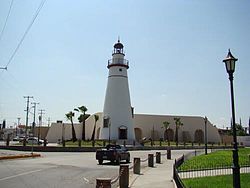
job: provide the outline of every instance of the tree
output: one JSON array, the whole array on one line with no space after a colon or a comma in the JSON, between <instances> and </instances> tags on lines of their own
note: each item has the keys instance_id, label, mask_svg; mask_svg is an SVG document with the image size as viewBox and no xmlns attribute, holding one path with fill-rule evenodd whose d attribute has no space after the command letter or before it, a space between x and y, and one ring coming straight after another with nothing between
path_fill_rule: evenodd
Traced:
<instances>
[{"instance_id":1,"label":"tree","mask_svg":"<svg viewBox=\"0 0 250 188\"><path fill-rule=\"evenodd\" d=\"M94 117L95 121L94 128L92 134L91 140L94 141L95 137L96 123L99 119L99 116L95 114Z\"/></svg>"},{"instance_id":2,"label":"tree","mask_svg":"<svg viewBox=\"0 0 250 188\"><path fill-rule=\"evenodd\" d=\"M90 115L86 114L87 109L88 110L85 106L81 106L75 109L74 110L78 112L79 112L83 113L79 115L81 116L78 117L78 120L81 124L82 122L82 140L85 140L85 121L89 116Z\"/></svg>"},{"instance_id":3,"label":"tree","mask_svg":"<svg viewBox=\"0 0 250 188\"><path fill-rule=\"evenodd\" d=\"M165 130L168 143L169 142L169 138L167 130L169 129L170 123L171 122L165 121L163 123L163 127L161 128L165 128Z\"/></svg>"},{"instance_id":4,"label":"tree","mask_svg":"<svg viewBox=\"0 0 250 188\"><path fill-rule=\"evenodd\" d=\"M236 132L237 136L246 136L247 135L246 132L241 124L235 123ZM233 132L231 128L230 135L233 135Z\"/></svg>"},{"instance_id":5,"label":"tree","mask_svg":"<svg viewBox=\"0 0 250 188\"><path fill-rule=\"evenodd\" d=\"M181 126L183 126L183 124L180 119L181 118L176 118L178 117L174 118L175 124L176 125L175 138L176 143L178 146L178 131Z\"/></svg>"},{"instance_id":6,"label":"tree","mask_svg":"<svg viewBox=\"0 0 250 188\"><path fill-rule=\"evenodd\" d=\"M67 114L65 114L67 119L71 122L72 128L72 140L73 142L77 141L76 135L73 122L74 113L72 111L68 112Z\"/></svg>"}]
</instances>

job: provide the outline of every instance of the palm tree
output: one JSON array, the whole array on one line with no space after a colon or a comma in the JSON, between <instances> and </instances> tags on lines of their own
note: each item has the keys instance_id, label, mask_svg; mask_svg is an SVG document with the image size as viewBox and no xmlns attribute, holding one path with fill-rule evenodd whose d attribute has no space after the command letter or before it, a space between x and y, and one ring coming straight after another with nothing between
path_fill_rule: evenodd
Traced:
<instances>
[{"instance_id":1,"label":"palm tree","mask_svg":"<svg viewBox=\"0 0 250 188\"><path fill-rule=\"evenodd\" d=\"M168 143L169 142L169 138L167 130L169 129L170 123L171 122L165 121L163 123L163 127L161 128L165 128L165 130Z\"/></svg>"},{"instance_id":2,"label":"palm tree","mask_svg":"<svg viewBox=\"0 0 250 188\"><path fill-rule=\"evenodd\" d=\"M72 128L72 140L73 142L77 141L76 135L74 127L73 122L74 113L71 111L69 112L66 114L65 114L67 119L71 122Z\"/></svg>"},{"instance_id":3,"label":"palm tree","mask_svg":"<svg viewBox=\"0 0 250 188\"><path fill-rule=\"evenodd\" d=\"M83 113L78 117L78 120L81 124L82 122L82 140L85 140L85 120L90 116L86 114L87 109L88 110L85 106L81 106L79 107L74 109L75 111Z\"/></svg>"},{"instance_id":4,"label":"palm tree","mask_svg":"<svg viewBox=\"0 0 250 188\"><path fill-rule=\"evenodd\" d=\"M95 114L94 116L95 120L94 128L93 131L91 139L93 142L95 138L96 122L99 120L99 116Z\"/></svg>"},{"instance_id":5,"label":"palm tree","mask_svg":"<svg viewBox=\"0 0 250 188\"><path fill-rule=\"evenodd\" d=\"M175 123L176 127L175 139L177 146L178 144L178 131L181 126L183 126L183 124L180 119L181 118L176 118L178 117L174 118Z\"/></svg>"}]
</instances>

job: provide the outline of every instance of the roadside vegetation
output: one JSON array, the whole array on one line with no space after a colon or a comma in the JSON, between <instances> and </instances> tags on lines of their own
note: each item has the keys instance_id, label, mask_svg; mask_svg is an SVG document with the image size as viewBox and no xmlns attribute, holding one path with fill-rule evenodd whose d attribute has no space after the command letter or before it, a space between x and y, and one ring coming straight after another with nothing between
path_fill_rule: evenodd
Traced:
<instances>
[{"instance_id":1,"label":"roadside vegetation","mask_svg":"<svg viewBox=\"0 0 250 188\"><path fill-rule=\"evenodd\" d=\"M232 165L232 150L219 150L221 151L211 152L213 153L208 153L208 155L201 155L197 156L185 161L180 167L179 169L184 170L190 170L205 169L209 169L212 167L231 167ZM239 164L240 166L245 165L250 163L249 158L250 152L250 148L240 148L238 153L239 155Z\"/></svg>"},{"instance_id":2,"label":"roadside vegetation","mask_svg":"<svg viewBox=\"0 0 250 188\"><path fill-rule=\"evenodd\" d=\"M189 188L222 188L233 187L233 180L232 175L225 175L223 176L204 177L200 178L184 179L182 180L186 187ZM241 188L249 188L250 186L250 174L242 174L240 175L241 181Z\"/></svg>"},{"instance_id":3,"label":"roadside vegetation","mask_svg":"<svg viewBox=\"0 0 250 188\"><path fill-rule=\"evenodd\" d=\"M218 151L204 155L197 156L185 161L178 169L178 170L183 171L190 171L210 169L214 169L222 167L226 167L231 168L232 164L232 150L220 150L222 151ZM220 188L229 187L233 187L233 179L232 175L222 175L220 176L213 176L194 178L182 179L183 184L184 183L186 187L191 188L200 188L200 187L204 188L209 187ZM249 157L250 153L250 148L240 148L238 153L239 155L239 165L242 167L246 165L250 165L250 161ZM250 187L250 173L241 173L240 178L241 176L241 186L242 188L246 188Z\"/></svg>"}]
</instances>

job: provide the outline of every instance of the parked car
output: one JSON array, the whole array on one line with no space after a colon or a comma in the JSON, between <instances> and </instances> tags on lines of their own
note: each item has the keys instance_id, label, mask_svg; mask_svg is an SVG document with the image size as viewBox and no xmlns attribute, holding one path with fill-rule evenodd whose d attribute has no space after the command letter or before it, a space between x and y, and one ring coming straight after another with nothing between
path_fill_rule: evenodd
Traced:
<instances>
[{"instance_id":1,"label":"parked car","mask_svg":"<svg viewBox=\"0 0 250 188\"><path fill-rule=\"evenodd\" d=\"M32 144L33 141L33 144L37 144L41 145L44 144L44 140L41 139L40 138L38 143L38 138L36 137L29 137L29 139L28 137L26 141L28 144Z\"/></svg>"},{"instance_id":2,"label":"parked car","mask_svg":"<svg viewBox=\"0 0 250 188\"><path fill-rule=\"evenodd\" d=\"M18 136L17 136L13 138L13 141L20 141L20 137Z\"/></svg>"},{"instance_id":3,"label":"parked car","mask_svg":"<svg viewBox=\"0 0 250 188\"><path fill-rule=\"evenodd\" d=\"M22 142L25 138L25 136L17 136L13 138L13 141L17 141Z\"/></svg>"},{"instance_id":4,"label":"parked car","mask_svg":"<svg viewBox=\"0 0 250 188\"><path fill-rule=\"evenodd\" d=\"M108 144L105 149L101 149L96 151L96 160L98 160L98 163L101 164L102 164L104 160L107 160L113 162L111 163L116 162L118 164L120 164L120 161L125 160L128 164L130 161L130 154L127 149L123 146L119 145L114 145Z\"/></svg>"}]
</instances>

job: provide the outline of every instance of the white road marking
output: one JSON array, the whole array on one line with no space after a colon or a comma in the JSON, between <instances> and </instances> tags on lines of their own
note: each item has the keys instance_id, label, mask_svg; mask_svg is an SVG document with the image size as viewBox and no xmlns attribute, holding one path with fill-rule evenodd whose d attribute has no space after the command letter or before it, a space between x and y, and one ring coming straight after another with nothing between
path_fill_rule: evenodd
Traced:
<instances>
[{"instance_id":1,"label":"white road marking","mask_svg":"<svg viewBox=\"0 0 250 188\"><path fill-rule=\"evenodd\" d=\"M55 166L51 167L48 168L35 170L22 173L11 176L5 177L0 179L0 181L2 181L17 177L29 174L33 173L38 172L52 168L55 168Z\"/></svg>"},{"instance_id":2,"label":"white road marking","mask_svg":"<svg viewBox=\"0 0 250 188\"><path fill-rule=\"evenodd\" d=\"M83 178L86 183L89 183L89 180L88 179L84 177L85 178Z\"/></svg>"}]
</instances>

